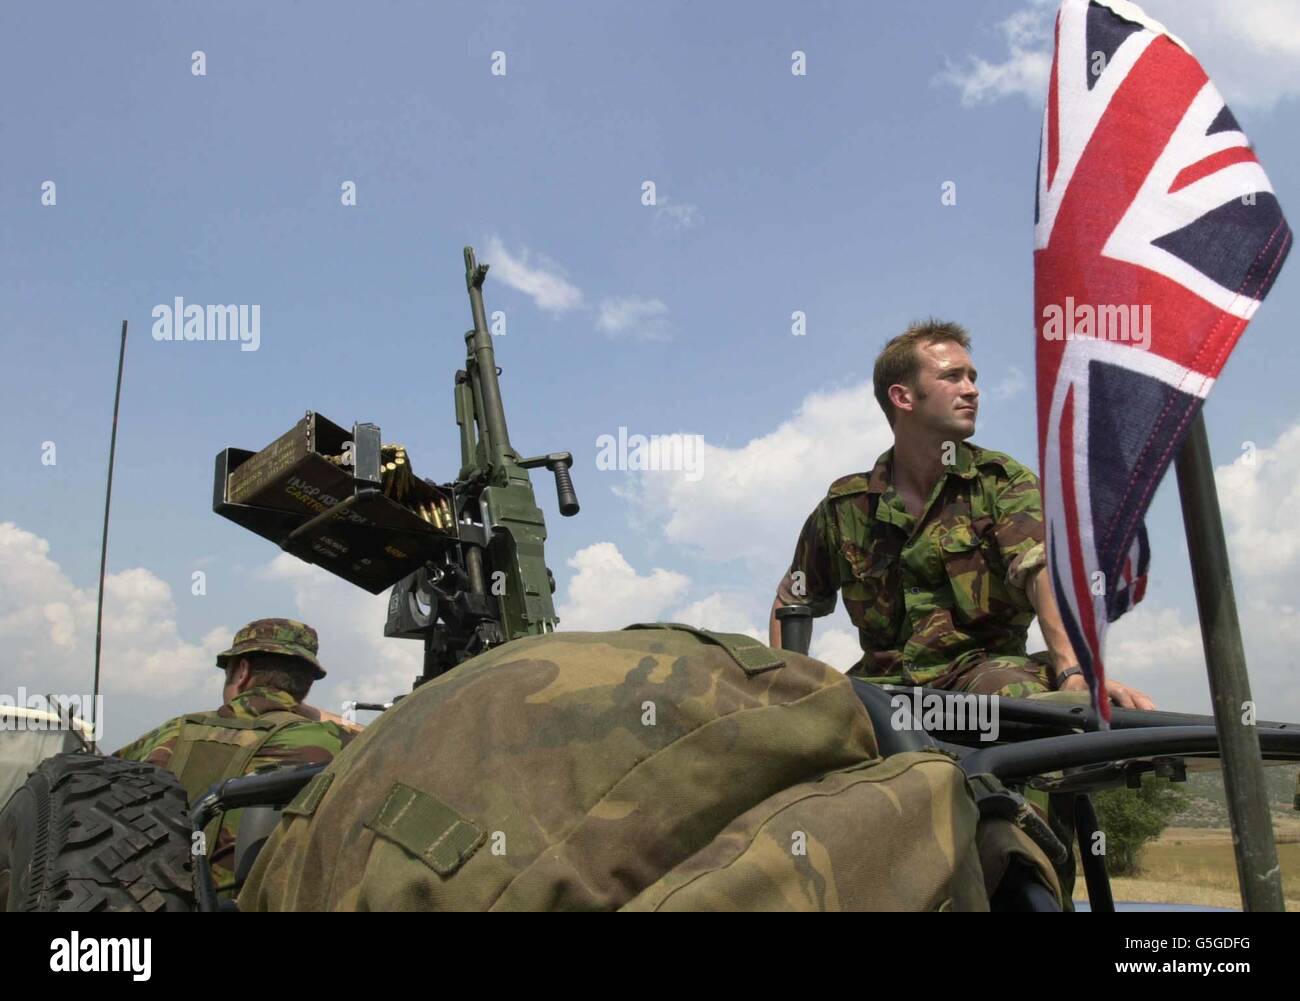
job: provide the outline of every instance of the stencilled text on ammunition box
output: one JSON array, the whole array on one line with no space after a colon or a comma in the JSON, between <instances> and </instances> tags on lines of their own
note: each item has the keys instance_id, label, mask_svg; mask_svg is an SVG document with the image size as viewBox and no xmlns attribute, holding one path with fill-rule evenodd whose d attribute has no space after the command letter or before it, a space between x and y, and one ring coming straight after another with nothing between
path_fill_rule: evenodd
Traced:
<instances>
[{"instance_id":1,"label":"stencilled text on ammunition box","mask_svg":"<svg viewBox=\"0 0 1300 1001\"><path fill-rule=\"evenodd\" d=\"M295 428L230 473L227 495L232 502L240 503L268 486L304 455L299 428Z\"/></svg>"},{"instance_id":2,"label":"stencilled text on ammunition box","mask_svg":"<svg viewBox=\"0 0 1300 1001\"><path fill-rule=\"evenodd\" d=\"M341 499L329 493L323 492L319 486L310 483L297 476L290 476L284 490L285 494L293 498L311 510L320 513L339 503ZM354 524L367 525L371 524L370 520L350 510L341 517Z\"/></svg>"}]
</instances>

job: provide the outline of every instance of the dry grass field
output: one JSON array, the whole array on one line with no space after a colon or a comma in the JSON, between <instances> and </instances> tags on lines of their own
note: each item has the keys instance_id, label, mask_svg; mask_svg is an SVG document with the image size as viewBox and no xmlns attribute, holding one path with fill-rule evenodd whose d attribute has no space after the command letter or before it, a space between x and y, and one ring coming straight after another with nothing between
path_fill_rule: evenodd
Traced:
<instances>
[{"instance_id":1,"label":"dry grass field","mask_svg":"<svg viewBox=\"0 0 1300 1001\"><path fill-rule=\"evenodd\" d=\"M1136 878L1113 878L1112 889L1116 900L1239 908L1240 900L1230 831L1224 828L1194 828L1172 827L1165 830L1159 839L1147 845L1142 857L1141 872ZM1300 911L1300 821L1293 815L1275 815L1275 829L1285 897L1289 911ZM1088 899L1081 875L1075 889L1075 899Z\"/></svg>"}]
</instances>

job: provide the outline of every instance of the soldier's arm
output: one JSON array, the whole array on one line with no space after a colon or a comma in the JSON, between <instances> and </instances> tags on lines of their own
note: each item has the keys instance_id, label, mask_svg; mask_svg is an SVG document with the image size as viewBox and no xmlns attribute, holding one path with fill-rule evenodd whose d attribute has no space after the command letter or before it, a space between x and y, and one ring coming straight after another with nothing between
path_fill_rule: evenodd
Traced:
<instances>
[{"instance_id":1,"label":"soldier's arm","mask_svg":"<svg viewBox=\"0 0 1300 1001\"><path fill-rule=\"evenodd\" d=\"M145 762L165 768L169 765L170 759L181 730L182 717L172 719L115 752L112 756L128 760Z\"/></svg>"},{"instance_id":2,"label":"soldier's arm","mask_svg":"<svg viewBox=\"0 0 1300 1001\"><path fill-rule=\"evenodd\" d=\"M1041 567L1033 576L1027 592L1031 604L1038 618L1041 632L1052 659L1054 672L1057 676L1064 671L1078 666L1078 661L1061 617L1048 576Z\"/></svg>"},{"instance_id":3,"label":"soldier's arm","mask_svg":"<svg viewBox=\"0 0 1300 1001\"><path fill-rule=\"evenodd\" d=\"M1057 674L1078 664L1063 623L1047 573L1039 572L1035 576L1031 593L1040 622L1040 627L1053 659ZM1157 706L1147 694L1111 678L1106 678L1106 689L1110 699L1123 708L1154 710ZM1088 686L1082 675L1074 675L1059 687L1063 690L1088 691Z\"/></svg>"},{"instance_id":4,"label":"soldier's arm","mask_svg":"<svg viewBox=\"0 0 1300 1001\"><path fill-rule=\"evenodd\" d=\"M1006 585L1014 603L1023 612L1036 611L1033 583L1036 575L1046 564L1045 533L1042 500L1037 476L1025 467L1013 463L1008 479L1002 484L994 499L993 511L994 521L993 531L1006 569Z\"/></svg>"},{"instance_id":5,"label":"soldier's arm","mask_svg":"<svg viewBox=\"0 0 1300 1001\"><path fill-rule=\"evenodd\" d=\"M353 733L328 721L316 722L305 721L300 725L291 725L280 731L260 748L258 754L250 761L247 771L251 773L270 767L295 767L304 765L328 763L354 737Z\"/></svg>"},{"instance_id":6,"label":"soldier's arm","mask_svg":"<svg viewBox=\"0 0 1300 1001\"><path fill-rule=\"evenodd\" d=\"M778 586L769 621L769 645L778 649L781 644L781 629L775 610L786 605L809 605L814 617L830 614L835 607L839 582L837 574L833 521L826 503L822 501L807 518L800 533L790 567Z\"/></svg>"},{"instance_id":7,"label":"soldier's arm","mask_svg":"<svg viewBox=\"0 0 1300 1001\"><path fill-rule=\"evenodd\" d=\"M994 530L1007 566L1007 585L1014 601L1024 600L1026 609L1035 612L1053 664L1054 677L1079 664L1062 619L1046 569L1045 530L1039 479L1025 467L1018 467L996 498L996 518ZM1147 695L1112 679L1106 679L1107 693L1117 703L1125 708L1155 709L1154 703ZM1087 686L1081 676L1073 676L1061 687L1065 690L1086 690Z\"/></svg>"},{"instance_id":8,"label":"soldier's arm","mask_svg":"<svg viewBox=\"0 0 1300 1001\"><path fill-rule=\"evenodd\" d=\"M1024 611L1033 611L1038 617L1042 634L1052 660L1054 675L1077 665L1077 660L1043 570L1046 564L1044 516L1038 478L1027 468L1015 464L1009 478L996 495L994 532L1007 569L1006 584L1014 602Z\"/></svg>"}]
</instances>

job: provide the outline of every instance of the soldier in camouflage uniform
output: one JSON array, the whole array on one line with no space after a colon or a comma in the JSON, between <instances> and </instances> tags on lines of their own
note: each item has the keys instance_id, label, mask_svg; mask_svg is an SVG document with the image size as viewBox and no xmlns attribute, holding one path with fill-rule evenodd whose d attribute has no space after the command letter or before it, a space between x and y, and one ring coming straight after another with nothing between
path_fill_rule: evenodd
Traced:
<instances>
[{"instance_id":1,"label":"soldier in camouflage uniform","mask_svg":"<svg viewBox=\"0 0 1300 1001\"><path fill-rule=\"evenodd\" d=\"M116 757L152 763L175 773L192 803L214 782L276 768L329 762L353 736L355 728L303 702L313 682L327 676L317 659L318 641L314 628L295 620L272 618L253 621L236 633L231 648L217 655L217 666L225 671L224 703L217 711L176 717L118 751ZM228 895L235 885L234 862L235 839L242 811L235 810L216 817L206 833L213 878L219 894Z\"/></svg>"},{"instance_id":2,"label":"soldier in camouflage uniform","mask_svg":"<svg viewBox=\"0 0 1300 1001\"><path fill-rule=\"evenodd\" d=\"M957 691L1020 697L1052 689L1087 689L1045 576L1044 524L1038 480L1033 472L1007 455L971 444L979 398L967 335L958 324L931 321L914 324L888 344L875 363L874 392L894 431L896 445L879 458L871 472L838 478L803 526L789 570L779 585L770 626L770 645L780 645L780 626L774 611L782 605L809 604L815 617L831 613L840 591L865 655L849 672L879 683L921 685ZM1155 708L1145 694L1108 679L1108 692L1121 706ZM1027 628L1037 613L1048 650L1044 653L1026 654Z\"/></svg>"}]
</instances>

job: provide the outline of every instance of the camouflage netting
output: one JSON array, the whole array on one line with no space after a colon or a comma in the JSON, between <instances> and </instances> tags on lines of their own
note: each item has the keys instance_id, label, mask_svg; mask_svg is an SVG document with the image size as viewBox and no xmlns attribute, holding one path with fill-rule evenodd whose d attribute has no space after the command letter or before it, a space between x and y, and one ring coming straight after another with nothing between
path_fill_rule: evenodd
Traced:
<instances>
[{"instance_id":1,"label":"camouflage netting","mask_svg":"<svg viewBox=\"0 0 1300 1001\"><path fill-rule=\"evenodd\" d=\"M960 768L941 753L908 753L881 760L867 715L844 676L813 658L768 648L746 637L657 627L598 633L563 633L514 641L475 659L409 695L352 742L291 804L238 899L241 910L606 909L742 908L747 909L987 909L988 901L976 838L978 812Z\"/></svg>"}]
</instances>

